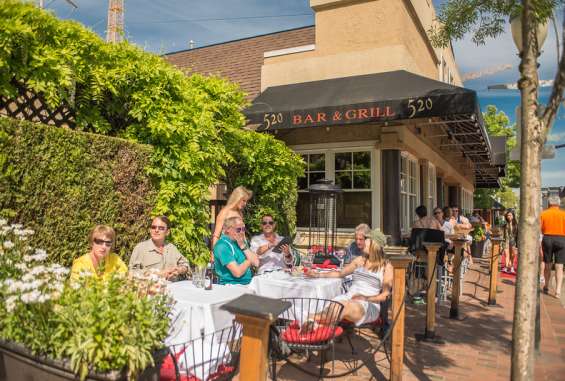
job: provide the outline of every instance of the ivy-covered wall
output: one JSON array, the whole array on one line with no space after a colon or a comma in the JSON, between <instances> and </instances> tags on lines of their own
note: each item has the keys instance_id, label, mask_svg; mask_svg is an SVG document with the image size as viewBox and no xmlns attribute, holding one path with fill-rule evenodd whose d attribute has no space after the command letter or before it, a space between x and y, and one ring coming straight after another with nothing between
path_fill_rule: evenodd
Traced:
<instances>
[{"instance_id":1,"label":"ivy-covered wall","mask_svg":"<svg viewBox=\"0 0 565 381\"><path fill-rule=\"evenodd\" d=\"M147 237L150 214L155 202L157 189L145 172L152 153L151 147L130 142L116 138L64 129L0 117L0 215L14 221L23 221L29 227L35 230L33 246L46 249L51 260L70 266L73 259L87 252L89 231L95 224L106 224L115 228L117 235L116 251L127 262L135 244Z\"/></svg>"}]
</instances>

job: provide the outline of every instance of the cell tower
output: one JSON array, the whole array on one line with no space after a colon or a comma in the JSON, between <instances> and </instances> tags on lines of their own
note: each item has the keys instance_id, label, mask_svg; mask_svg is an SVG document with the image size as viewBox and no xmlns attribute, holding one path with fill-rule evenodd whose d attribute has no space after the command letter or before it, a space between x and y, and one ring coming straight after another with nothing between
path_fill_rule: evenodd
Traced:
<instances>
[{"instance_id":1,"label":"cell tower","mask_svg":"<svg viewBox=\"0 0 565 381\"><path fill-rule=\"evenodd\" d=\"M107 32L106 41L114 43L119 42L123 40L124 30L124 0L109 0L108 13Z\"/></svg>"}]
</instances>

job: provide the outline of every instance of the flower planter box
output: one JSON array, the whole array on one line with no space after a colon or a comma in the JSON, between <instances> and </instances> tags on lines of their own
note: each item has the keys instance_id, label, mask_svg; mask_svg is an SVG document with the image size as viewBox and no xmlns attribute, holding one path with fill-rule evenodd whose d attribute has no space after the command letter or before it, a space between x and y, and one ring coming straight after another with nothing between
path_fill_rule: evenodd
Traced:
<instances>
[{"instance_id":1,"label":"flower planter box","mask_svg":"<svg viewBox=\"0 0 565 381\"><path fill-rule=\"evenodd\" d=\"M44 357L34 355L24 347L20 345L8 342L0 341L0 381L55 381L78 380L77 375L73 373L66 361L60 361L54 360ZM155 352L154 357L156 367L149 367L137 377L137 381L159 381L159 372L160 364L168 353L166 349ZM91 381L116 381L127 380L127 376L125 371L113 371L106 373L94 373L87 376L86 380Z\"/></svg>"},{"instance_id":2,"label":"flower planter box","mask_svg":"<svg viewBox=\"0 0 565 381\"><path fill-rule=\"evenodd\" d=\"M475 258L482 258L484 250L484 248L486 240L481 240L483 241L473 241L471 245L471 256Z\"/></svg>"}]
</instances>

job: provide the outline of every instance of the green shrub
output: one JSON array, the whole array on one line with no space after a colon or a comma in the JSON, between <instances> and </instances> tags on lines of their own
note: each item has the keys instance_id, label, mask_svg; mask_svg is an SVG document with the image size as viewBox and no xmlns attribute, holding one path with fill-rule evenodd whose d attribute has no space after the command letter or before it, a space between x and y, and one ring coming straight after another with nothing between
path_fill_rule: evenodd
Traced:
<instances>
[{"instance_id":1,"label":"green shrub","mask_svg":"<svg viewBox=\"0 0 565 381\"><path fill-rule=\"evenodd\" d=\"M29 239L34 231L13 225L7 225L5 220L0 220L0 339L23 345L33 353L60 360L68 360L71 368L83 380L89 372L105 373L110 371L127 372L130 379L135 379L135 375L153 363L152 352L164 346L163 342L168 332L171 300L160 291L164 290L162 281L146 279L130 279L117 275L102 279L84 277L76 281L66 281L69 269L57 264L46 265L42 263L47 256L44 250L35 250L29 246ZM151 290L153 295L147 296L147 290Z\"/></svg>"},{"instance_id":2,"label":"green shrub","mask_svg":"<svg viewBox=\"0 0 565 381\"><path fill-rule=\"evenodd\" d=\"M295 233L296 223L297 177L303 175L303 162L300 156L288 149L284 143L269 135L240 130L227 133L225 140L229 150L233 153L235 160L227 169L226 182L229 190L242 185L253 191L254 195L247 208L245 215L247 224L252 232L260 232L260 220L263 214L267 213L272 214L278 224L279 233L287 235Z\"/></svg>"},{"instance_id":3,"label":"green shrub","mask_svg":"<svg viewBox=\"0 0 565 381\"><path fill-rule=\"evenodd\" d=\"M134 245L146 238L149 215L155 202L156 190L146 173L145 167L149 164L152 151L150 147L115 138L57 128L34 123L22 122L7 118L0 118L0 214L18 221L32 221L29 225L35 232L32 244L46 249L50 254L50 260L69 266L73 259L87 252L88 246L87 235L95 224L106 224L115 228L117 235L116 251L127 262Z\"/></svg>"},{"instance_id":4,"label":"green shrub","mask_svg":"<svg viewBox=\"0 0 565 381\"><path fill-rule=\"evenodd\" d=\"M246 121L240 111L246 104L244 95L236 85L214 76L206 77L196 74L188 77L161 58L127 43L107 44L96 35L76 22L60 20L30 3L13 0L0 0L0 95L12 99L17 95L17 84L43 97L51 110L68 106L75 118L75 129L125 138L154 147L146 172L158 181L158 192L153 214L167 214L174 226L171 239L192 262L206 261L210 253L202 239L210 234L207 227L210 219L208 207L209 186L225 179L249 186L257 192L254 212L273 207L291 230L294 224L294 204L296 200L296 175L301 160L280 142L251 131L240 132ZM263 143L264 153L271 156L256 159L243 157L251 153L254 139ZM232 175L225 175L234 164L243 177L235 180ZM242 147L247 147L244 155L239 152ZM272 141L275 147L266 147Z\"/></svg>"}]
</instances>

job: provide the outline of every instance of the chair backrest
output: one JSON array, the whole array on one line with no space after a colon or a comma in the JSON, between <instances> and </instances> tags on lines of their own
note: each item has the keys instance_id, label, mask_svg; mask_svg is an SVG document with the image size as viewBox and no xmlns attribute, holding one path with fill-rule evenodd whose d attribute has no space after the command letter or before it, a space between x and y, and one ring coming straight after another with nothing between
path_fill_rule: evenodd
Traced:
<instances>
[{"instance_id":1,"label":"chair backrest","mask_svg":"<svg viewBox=\"0 0 565 381\"><path fill-rule=\"evenodd\" d=\"M411 252L415 252L417 250L425 250L423 243L426 242L431 242L444 243L445 239L445 235L444 231L435 229L419 228L413 228L411 231L410 243L409 247Z\"/></svg>"},{"instance_id":2,"label":"chair backrest","mask_svg":"<svg viewBox=\"0 0 565 381\"><path fill-rule=\"evenodd\" d=\"M171 354L162 364L160 374L160 381L166 381L180 380L201 381L220 379L231 379L236 372L239 361L239 355L241 343L242 329L241 324L234 321L232 326L207 334L202 333L199 337L183 344L173 345L168 348Z\"/></svg>"},{"instance_id":3,"label":"chair backrest","mask_svg":"<svg viewBox=\"0 0 565 381\"><path fill-rule=\"evenodd\" d=\"M281 335L281 339L291 345L294 344L314 345L331 341L335 336L335 330L340 320L343 309L343 304L332 300L311 298L284 298L283 301L287 301L291 303L291 307L281 314L277 322L277 328ZM309 320L314 321L314 326L307 330L303 330Z\"/></svg>"}]
</instances>

